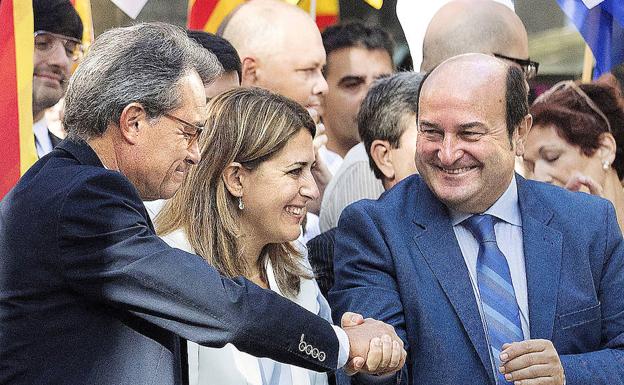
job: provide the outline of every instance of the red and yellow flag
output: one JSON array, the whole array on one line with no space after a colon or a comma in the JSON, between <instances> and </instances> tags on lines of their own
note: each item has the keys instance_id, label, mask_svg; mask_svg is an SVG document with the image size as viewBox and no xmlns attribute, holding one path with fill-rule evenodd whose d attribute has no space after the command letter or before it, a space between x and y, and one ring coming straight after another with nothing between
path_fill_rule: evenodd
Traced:
<instances>
[{"instance_id":1,"label":"red and yellow flag","mask_svg":"<svg viewBox=\"0 0 624 385\"><path fill-rule=\"evenodd\" d=\"M229 13L246 0L189 0L188 17L187 28L195 30L203 30L209 32L215 33L223 20ZM285 0L292 4L296 4L307 12L315 14L317 25L322 29L336 22L339 14L338 0ZM310 12L311 3L316 3L316 8L315 12Z\"/></svg>"},{"instance_id":2,"label":"red and yellow flag","mask_svg":"<svg viewBox=\"0 0 624 385\"><path fill-rule=\"evenodd\" d=\"M23 0L0 0L0 67L0 114L0 155L0 199L15 185L19 178L37 159L33 130L32 105L32 89L34 41L33 34L34 28L32 2Z\"/></svg>"},{"instance_id":3,"label":"red and yellow flag","mask_svg":"<svg viewBox=\"0 0 624 385\"><path fill-rule=\"evenodd\" d=\"M91 7L91 0L70 0L70 1L76 10L81 19L83 26L83 34L82 41L85 49L89 47L93 43L94 37L93 25Z\"/></svg>"}]
</instances>

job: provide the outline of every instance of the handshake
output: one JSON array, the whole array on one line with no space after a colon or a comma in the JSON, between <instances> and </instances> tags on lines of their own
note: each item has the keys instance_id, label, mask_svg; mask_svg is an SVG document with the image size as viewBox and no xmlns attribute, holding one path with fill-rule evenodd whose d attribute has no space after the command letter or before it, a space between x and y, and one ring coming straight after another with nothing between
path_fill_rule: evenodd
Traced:
<instances>
[{"instance_id":1,"label":"handshake","mask_svg":"<svg viewBox=\"0 0 624 385\"><path fill-rule=\"evenodd\" d=\"M349 375L357 373L374 374L388 374L393 373L401 369L405 362L407 353L403 348L403 342L397 335L392 326L370 318L365 319L359 314L347 312L342 316L341 326L348 336L350 347L349 358L344 368Z\"/></svg>"}]
</instances>

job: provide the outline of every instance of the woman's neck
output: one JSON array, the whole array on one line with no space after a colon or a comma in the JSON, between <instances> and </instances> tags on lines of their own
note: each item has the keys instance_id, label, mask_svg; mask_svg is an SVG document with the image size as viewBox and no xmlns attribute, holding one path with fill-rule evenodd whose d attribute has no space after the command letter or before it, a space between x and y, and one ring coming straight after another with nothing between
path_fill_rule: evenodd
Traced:
<instances>
[{"instance_id":1,"label":"woman's neck","mask_svg":"<svg viewBox=\"0 0 624 385\"><path fill-rule=\"evenodd\" d=\"M245 274L245 278L264 288L268 288L268 283L264 280L265 275L262 267L259 262L264 244L260 242L254 237L243 234L239 239L239 244L242 256L246 259L248 270L247 274Z\"/></svg>"},{"instance_id":2,"label":"woman's neck","mask_svg":"<svg viewBox=\"0 0 624 385\"><path fill-rule=\"evenodd\" d=\"M612 202L615 208L617 217L618 223L622 232L624 232L624 190L622 184L619 179L615 170L609 169L605 178L605 182L603 186L603 194L605 198Z\"/></svg>"}]
</instances>

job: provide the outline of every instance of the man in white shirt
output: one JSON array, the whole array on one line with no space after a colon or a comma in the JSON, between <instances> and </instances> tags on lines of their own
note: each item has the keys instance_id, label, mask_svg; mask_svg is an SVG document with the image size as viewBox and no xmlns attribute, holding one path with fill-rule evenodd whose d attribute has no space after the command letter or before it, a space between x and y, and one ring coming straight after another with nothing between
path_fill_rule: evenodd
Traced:
<instances>
[{"instance_id":1,"label":"man in white shirt","mask_svg":"<svg viewBox=\"0 0 624 385\"><path fill-rule=\"evenodd\" d=\"M45 117L45 110L55 105L64 95L71 72L72 67L82 55L82 47L81 42L83 26L79 16L69 0L33 0L34 22L34 50L33 61L34 65L33 82L33 127L36 150L40 158L52 150L62 139L49 131Z\"/></svg>"}]
</instances>

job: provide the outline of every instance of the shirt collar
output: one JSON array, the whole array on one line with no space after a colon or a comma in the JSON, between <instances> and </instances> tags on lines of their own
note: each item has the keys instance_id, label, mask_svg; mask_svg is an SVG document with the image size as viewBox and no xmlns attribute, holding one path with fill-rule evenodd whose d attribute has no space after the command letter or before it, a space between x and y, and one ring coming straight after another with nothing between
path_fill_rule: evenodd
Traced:
<instances>
[{"instance_id":1,"label":"shirt collar","mask_svg":"<svg viewBox=\"0 0 624 385\"><path fill-rule=\"evenodd\" d=\"M518 199L517 182L514 174L508 187L499 199L489 208L482 214L488 214L512 225L518 226L522 226L521 218ZM452 209L448 209L453 226L457 225L474 214L460 212Z\"/></svg>"}]
</instances>

